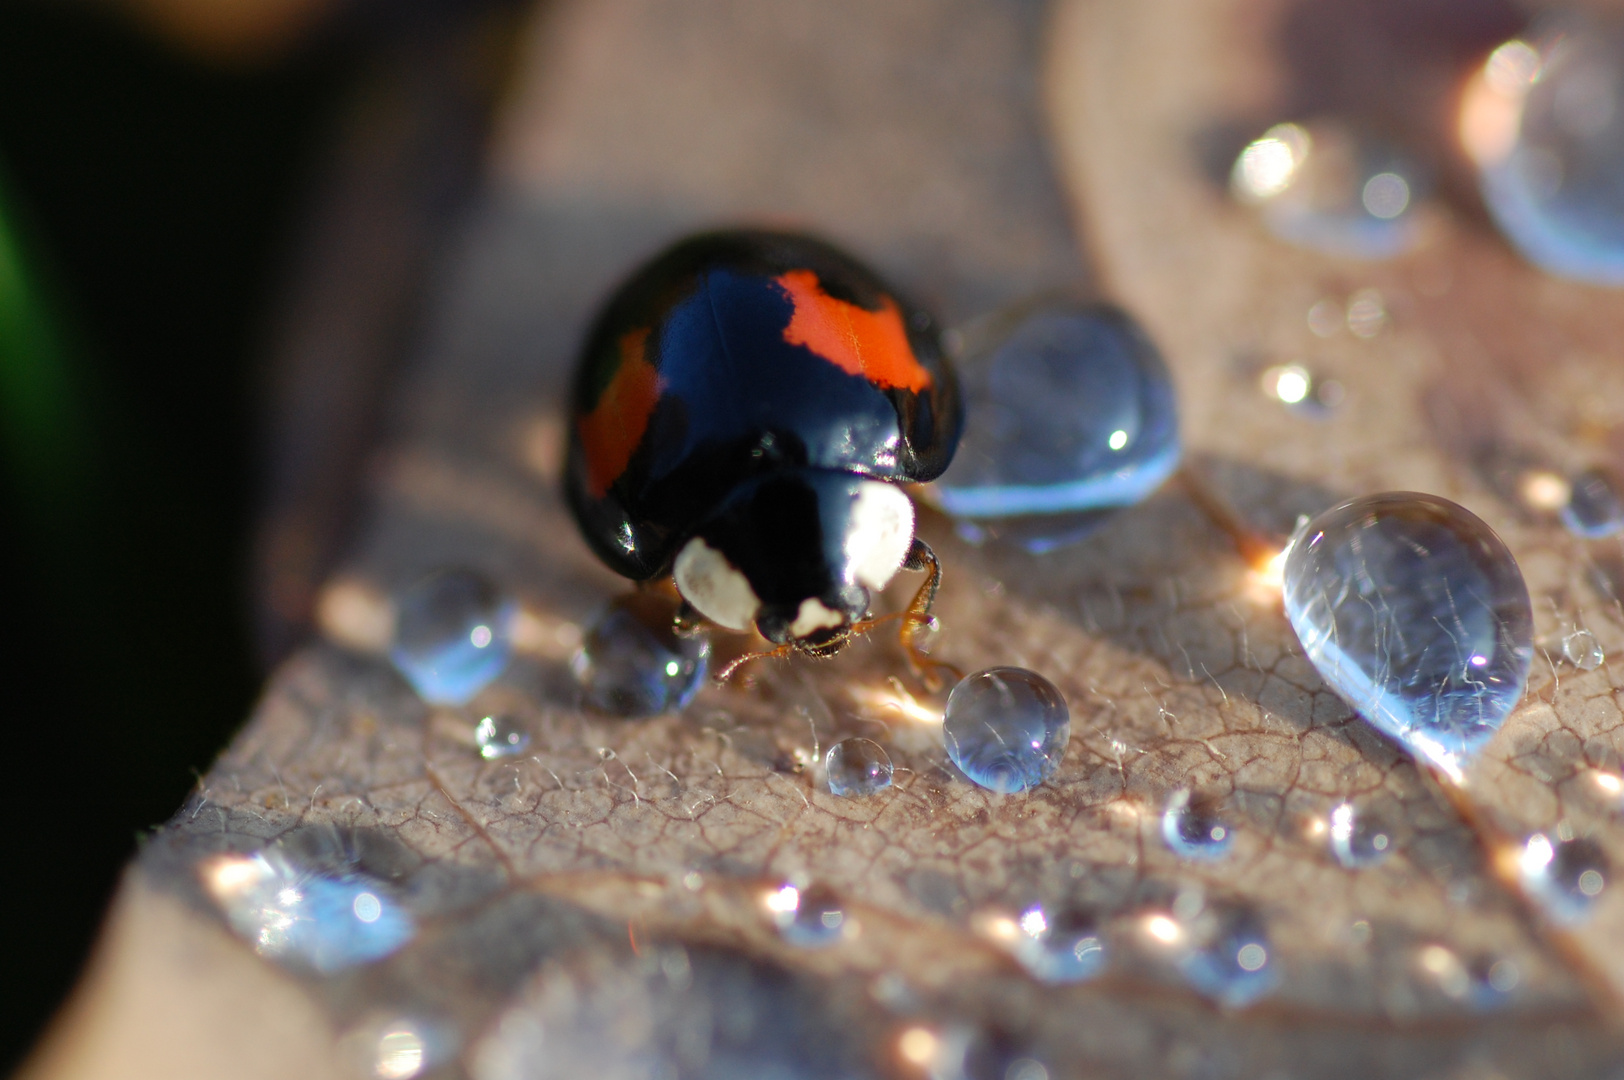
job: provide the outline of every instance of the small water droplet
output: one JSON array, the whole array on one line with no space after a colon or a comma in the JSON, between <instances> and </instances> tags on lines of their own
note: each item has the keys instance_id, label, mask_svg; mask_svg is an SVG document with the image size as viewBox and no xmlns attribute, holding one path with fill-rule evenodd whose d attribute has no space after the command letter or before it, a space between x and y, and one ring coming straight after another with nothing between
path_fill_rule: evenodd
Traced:
<instances>
[{"instance_id":1,"label":"small water droplet","mask_svg":"<svg viewBox=\"0 0 1624 1080\"><path fill-rule=\"evenodd\" d=\"M1351 803L1344 803L1334 808L1330 816L1329 841L1334 856L1342 866L1352 869L1368 868L1378 864L1391 855L1394 848L1392 832L1377 818L1367 813L1360 813Z\"/></svg>"},{"instance_id":2,"label":"small water droplet","mask_svg":"<svg viewBox=\"0 0 1624 1080\"><path fill-rule=\"evenodd\" d=\"M1220 816L1215 805L1205 800L1193 800L1189 789L1180 789L1172 794L1161 818L1162 837L1171 850L1185 858L1208 860L1220 858L1229 852L1233 844L1233 829Z\"/></svg>"},{"instance_id":3,"label":"small water droplet","mask_svg":"<svg viewBox=\"0 0 1624 1080\"><path fill-rule=\"evenodd\" d=\"M1511 41L1497 49L1463 96L1460 120L1462 140L1477 164L1484 200L1501 230L1529 261L1556 275L1605 285L1624 285L1624 195L1616 181L1624 151L1624 65L1620 59L1624 31L1616 21L1560 19L1546 20L1532 40Z\"/></svg>"},{"instance_id":4,"label":"small water droplet","mask_svg":"<svg viewBox=\"0 0 1624 1080\"><path fill-rule=\"evenodd\" d=\"M1362 339L1374 338L1385 327L1388 318L1385 302L1380 292L1373 288L1366 288L1353 293L1348 303L1346 319L1349 330L1355 336Z\"/></svg>"},{"instance_id":5,"label":"small water droplet","mask_svg":"<svg viewBox=\"0 0 1624 1080\"><path fill-rule=\"evenodd\" d=\"M1525 891L1538 900L1548 914L1558 922L1574 923L1588 916L1596 900L1606 887L1610 868L1608 859L1600 844L1589 838L1564 839L1537 832L1526 841L1519 863L1520 875Z\"/></svg>"},{"instance_id":6,"label":"small water droplet","mask_svg":"<svg viewBox=\"0 0 1624 1080\"><path fill-rule=\"evenodd\" d=\"M443 1064L453 1056L461 1042L454 1026L442 1020L403 1016L373 1015L343 1033L338 1041L342 1055L357 1066L362 1074L382 1080L409 1080Z\"/></svg>"},{"instance_id":7,"label":"small water droplet","mask_svg":"<svg viewBox=\"0 0 1624 1080\"><path fill-rule=\"evenodd\" d=\"M402 592L397 599L397 620L391 657L396 666L424 699L437 704L464 704L500 674L511 658L510 630L518 605L481 574L464 568L448 568L431 573Z\"/></svg>"},{"instance_id":8,"label":"small water droplet","mask_svg":"<svg viewBox=\"0 0 1624 1080\"><path fill-rule=\"evenodd\" d=\"M1283 577L1284 609L1310 661L1334 691L1378 729L1454 777L1497 729L1521 697L1532 660L1532 614L1526 586L1514 558L1488 526L1465 509L1435 496L1413 493L1389 493L1352 500L1316 516L1301 529L1288 550Z\"/></svg>"},{"instance_id":9,"label":"small water droplet","mask_svg":"<svg viewBox=\"0 0 1624 1080\"><path fill-rule=\"evenodd\" d=\"M1280 239L1302 247L1355 258L1376 259L1395 257L1416 241L1415 210L1426 185L1420 168L1382 140L1333 121L1318 121L1308 125L1289 123L1276 125L1246 147L1237 158L1231 174L1231 190L1238 202L1257 207L1265 226Z\"/></svg>"},{"instance_id":10,"label":"small water droplet","mask_svg":"<svg viewBox=\"0 0 1624 1080\"><path fill-rule=\"evenodd\" d=\"M1433 944L1422 947L1417 954L1417 963L1445 996L1465 1004L1478 1011L1489 1011L1506 1006L1521 979L1520 970L1514 962L1504 958L1480 957L1468 963L1453 951L1443 945Z\"/></svg>"},{"instance_id":11,"label":"small water droplet","mask_svg":"<svg viewBox=\"0 0 1624 1080\"><path fill-rule=\"evenodd\" d=\"M301 866L287 853L273 847L252 855L219 855L199 865L199 874L206 890L220 906L233 930L264 956L327 974L386 957L404 945L415 934L413 921L387 884L359 873L316 871Z\"/></svg>"},{"instance_id":12,"label":"small water droplet","mask_svg":"<svg viewBox=\"0 0 1624 1080\"><path fill-rule=\"evenodd\" d=\"M826 777L831 793L837 796L857 797L875 794L891 786L893 779L893 766L886 751L877 743L865 738L848 738L832 745L826 755L825 764Z\"/></svg>"},{"instance_id":13,"label":"small water droplet","mask_svg":"<svg viewBox=\"0 0 1624 1080\"><path fill-rule=\"evenodd\" d=\"M782 938L791 945L804 948L823 948L855 936L858 929L854 920L847 915L840 900L832 891L816 886L804 890L788 883L766 895L764 902Z\"/></svg>"},{"instance_id":14,"label":"small water droplet","mask_svg":"<svg viewBox=\"0 0 1624 1080\"><path fill-rule=\"evenodd\" d=\"M652 715L684 707L700 689L707 673L710 645L707 637L679 635L674 625L675 606L664 598L641 592L620 597L608 605L589 630L571 666L591 708L612 715L631 717Z\"/></svg>"},{"instance_id":15,"label":"small water droplet","mask_svg":"<svg viewBox=\"0 0 1624 1080\"><path fill-rule=\"evenodd\" d=\"M1606 655L1593 634L1587 630L1579 629L1565 636L1562 643L1562 655L1565 660L1580 670L1587 671L1600 667L1605 661Z\"/></svg>"},{"instance_id":16,"label":"small water droplet","mask_svg":"<svg viewBox=\"0 0 1624 1080\"><path fill-rule=\"evenodd\" d=\"M529 746L532 737L515 717L497 714L484 717L475 728L475 739L481 755L486 761L522 754Z\"/></svg>"},{"instance_id":17,"label":"small water droplet","mask_svg":"<svg viewBox=\"0 0 1624 1080\"><path fill-rule=\"evenodd\" d=\"M1158 351L1134 321L1118 308L1100 305L1050 305L1025 314L984 358L961 365L967 419L963 438L947 471L928 491L946 512L959 518L990 519L1106 510L1135 504L1159 487L1176 468L1181 453L1172 380Z\"/></svg>"},{"instance_id":18,"label":"small water droplet","mask_svg":"<svg viewBox=\"0 0 1624 1080\"><path fill-rule=\"evenodd\" d=\"M1057 687L1033 671L1015 667L996 667L970 675L958 683L948 697L943 725L947 753L955 765L974 783L999 793L1021 792L1040 783L1055 773L1069 741L1069 711Z\"/></svg>"},{"instance_id":19,"label":"small water droplet","mask_svg":"<svg viewBox=\"0 0 1624 1080\"><path fill-rule=\"evenodd\" d=\"M1323 416L1340 404L1344 394L1342 386L1338 381L1321 379L1301 364L1271 366L1262 373L1261 383L1264 394L1279 401L1296 412L1310 416Z\"/></svg>"},{"instance_id":20,"label":"small water droplet","mask_svg":"<svg viewBox=\"0 0 1624 1080\"><path fill-rule=\"evenodd\" d=\"M1051 911L1040 904L1027 908L1017 920L1012 952L1018 961L1037 979L1051 983L1074 983L1091 979L1105 969L1107 956L1104 939L1095 919L1085 912L1064 908Z\"/></svg>"},{"instance_id":21,"label":"small water droplet","mask_svg":"<svg viewBox=\"0 0 1624 1080\"><path fill-rule=\"evenodd\" d=\"M1147 926L1155 943L1172 949L1176 965L1187 982L1200 993L1228 1008L1243 1008L1273 991L1279 980L1278 967L1261 916L1249 906L1238 903L1207 903L1196 894L1199 910L1192 912L1175 911L1172 916L1153 916Z\"/></svg>"},{"instance_id":22,"label":"small water droplet","mask_svg":"<svg viewBox=\"0 0 1624 1080\"><path fill-rule=\"evenodd\" d=\"M1581 471L1570 478L1570 495L1559 512L1564 525L1575 535L1588 539L1598 539L1624 532L1624 499L1612 473L1604 469L1592 468Z\"/></svg>"}]
</instances>

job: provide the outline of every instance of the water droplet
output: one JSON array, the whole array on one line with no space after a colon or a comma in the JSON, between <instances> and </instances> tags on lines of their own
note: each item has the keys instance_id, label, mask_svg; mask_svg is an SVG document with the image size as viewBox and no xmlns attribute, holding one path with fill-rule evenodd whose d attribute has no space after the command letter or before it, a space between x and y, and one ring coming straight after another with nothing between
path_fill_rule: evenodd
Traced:
<instances>
[{"instance_id":1,"label":"water droplet","mask_svg":"<svg viewBox=\"0 0 1624 1080\"><path fill-rule=\"evenodd\" d=\"M857 797L875 794L891 786L893 778L893 766L886 751L877 743L865 738L849 738L831 745L825 760L826 777L831 793L837 796Z\"/></svg>"},{"instance_id":2,"label":"water droplet","mask_svg":"<svg viewBox=\"0 0 1624 1080\"><path fill-rule=\"evenodd\" d=\"M1146 921L1146 929L1155 945L1171 949L1178 970L1196 991L1226 1007L1239 1009L1256 1001L1275 989L1279 977L1270 942L1260 915L1251 907L1237 903L1208 903L1197 893L1187 890L1171 915L1151 915Z\"/></svg>"},{"instance_id":3,"label":"water droplet","mask_svg":"<svg viewBox=\"0 0 1624 1080\"><path fill-rule=\"evenodd\" d=\"M1624 66L1621 61L1624 32L1617 23L1562 20L1548 23L1535 41L1510 41L1495 51L1463 97L1460 118L1461 139L1479 167L1480 185L1488 208L1504 235L1532 262L1555 275L1607 285L1624 285L1624 192L1616 181L1624 154Z\"/></svg>"},{"instance_id":4,"label":"water droplet","mask_svg":"<svg viewBox=\"0 0 1624 1080\"><path fill-rule=\"evenodd\" d=\"M511 656L510 628L518 605L483 576L469 569L453 568L433 572L401 593L397 602L398 615L391 657L396 666L427 702L462 705L503 672Z\"/></svg>"},{"instance_id":5,"label":"water droplet","mask_svg":"<svg viewBox=\"0 0 1624 1080\"><path fill-rule=\"evenodd\" d=\"M1520 875L1525 891L1538 900L1553 919L1566 923L1577 922L1589 914L1597 898L1606 887L1610 868L1606 853L1596 841L1588 838L1561 839L1537 832L1526 841L1519 863Z\"/></svg>"},{"instance_id":6,"label":"water droplet","mask_svg":"<svg viewBox=\"0 0 1624 1080\"><path fill-rule=\"evenodd\" d=\"M204 886L222 909L232 929L265 956L328 974L389 956L413 937L414 923L386 883L356 872L319 872L301 866L286 852L273 848L251 855L220 855L203 862L198 869Z\"/></svg>"},{"instance_id":7,"label":"water droplet","mask_svg":"<svg viewBox=\"0 0 1624 1080\"><path fill-rule=\"evenodd\" d=\"M529 747L531 736L516 718L505 715L491 715L483 718L475 728L475 737L481 756L488 761L521 754Z\"/></svg>"},{"instance_id":8,"label":"water droplet","mask_svg":"<svg viewBox=\"0 0 1624 1080\"><path fill-rule=\"evenodd\" d=\"M964 434L950 468L930 489L931 497L953 516L977 519L1094 511L1136 504L1161 485L1176 468L1181 453L1171 377L1155 346L1127 314L1109 305L1041 307L1021 318L984 359L961 365L967 418Z\"/></svg>"},{"instance_id":9,"label":"water droplet","mask_svg":"<svg viewBox=\"0 0 1624 1080\"><path fill-rule=\"evenodd\" d=\"M1417 237L1414 211L1425 186L1419 167L1381 140L1333 122L1319 121L1307 126L1293 123L1275 125L1240 152L1231 174L1231 191L1240 203L1257 207L1267 229L1288 243L1337 255L1368 259L1390 258L1408 249Z\"/></svg>"},{"instance_id":10,"label":"water droplet","mask_svg":"<svg viewBox=\"0 0 1624 1080\"><path fill-rule=\"evenodd\" d=\"M1453 776L1492 735L1521 697L1532 659L1532 615L1527 590L1514 558L1488 526L1463 508L1433 495L1389 493L1356 499L1320 514L1301 529L1287 552L1283 580L1284 609L1311 662L1334 691L1378 729Z\"/></svg>"},{"instance_id":11,"label":"water droplet","mask_svg":"<svg viewBox=\"0 0 1624 1080\"><path fill-rule=\"evenodd\" d=\"M1012 952L1033 977L1051 983L1071 983L1084 981L1094 977L1104 969L1107 957L1103 936L1095 920L1088 913L1062 908L1052 912L1039 905L1033 905L1017 919Z\"/></svg>"},{"instance_id":12,"label":"water droplet","mask_svg":"<svg viewBox=\"0 0 1624 1080\"><path fill-rule=\"evenodd\" d=\"M1196 859L1217 859L1227 854L1233 845L1233 830L1222 820L1213 804L1203 800L1192 801L1190 790L1182 789L1172 794L1161 818L1162 835L1169 848L1182 857Z\"/></svg>"},{"instance_id":13,"label":"water droplet","mask_svg":"<svg viewBox=\"0 0 1624 1080\"><path fill-rule=\"evenodd\" d=\"M1379 864L1391 854L1394 848L1393 833L1372 815L1358 812L1352 804L1344 803L1334 808L1330 816L1329 839L1332 853L1340 864L1351 869L1367 868Z\"/></svg>"},{"instance_id":14,"label":"water droplet","mask_svg":"<svg viewBox=\"0 0 1624 1080\"><path fill-rule=\"evenodd\" d=\"M1590 468L1580 472L1570 478L1570 495L1559 512L1564 525L1575 535L1588 539L1604 538L1624 531L1624 500L1611 472L1597 468Z\"/></svg>"},{"instance_id":15,"label":"water droplet","mask_svg":"<svg viewBox=\"0 0 1624 1080\"><path fill-rule=\"evenodd\" d=\"M828 889L818 887L802 890L791 884L786 884L766 894L764 903L782 938L789 944L804 948L822 948L856 936L858 930L855 920L847 915L838 897Z\"/></svg>"},{"instance_id":16,"label":"water droplet","mask_svg":"<svg viewBox=\"0 0 1624 1080\"><path fill-rule=\"evenodd\" d=\"M1344 393L1342 386L1338 381L1321 379L1301 364L1271 366L1263 372L1261 379L1263 392L1299 413L1310 416L1323 416L1341 403Z\"/></svg>"},{"instance_id":17,"label":"water droplet","mask_svg":"<svg viewBox=\"0 0 1624 1080\"><path fill-rule=\"evenodd\" d=\"M1348 304L1346 319L1349 330L1355 336L1362 339L1369 339L1378 335L1387 322L1387 313L1384 300L1380 292L1373 288L1366 288L1354 293Z\"/></svg>"},{"instance_id":18,"label":"water droplet","mask_svg":"<svg viewBox=\"0 0 1624 1080\"><path fill-rule=\"evenodd\" d=\"M1605 662L1606 655L1593 634L1587 630L1580 629L1566 635L1562 642L1562 655L1565 660L1580 670L1587 671L1595 669Z\"/></svg>"},{"instance_id":19,"label":"water droplet","mask_svg":"<svg viewBox=\"0 0 1624 1080\"><path fill-rule=\"evenodd\" d=\"M973 674L960 681L949 695L942 727L948 755L956 766L976 784L999 793L1021 792L1042 782L1057 770L1069 739L1069 711L1057 687L1033 671L1014 667L996 667Z\"/></svg>"},{"instance_id":20,"label":"water droplet","mask_svg":"<svg viewBox=\"0 0 1624 1080\"><path fill-rule=\"evenodd\" d=\"M1504 958L1480 957L1468 964L1446 946L1433 944L1422 947L1417 954L1417 963L1447 997L1462 1002L1479 1011L1488 1011L1506 1006L1521 978L1520 970L1514 962Z\"/></svg>"},{"instance_id":21,"label":"water droplet","mask_svg":"<svg viewBox=\"0 0 1624 1080\"><path fill-rule=\"evenodd\" d=\"M674 624L675 604L653 594L632 593L612 601L593 624L573 662L573 671L584 690L587 704L600 712L627 717L652 715L684 707L700 689L708 669L710 645L706 637L679 635Z\"/></svg>"}]
</instances>

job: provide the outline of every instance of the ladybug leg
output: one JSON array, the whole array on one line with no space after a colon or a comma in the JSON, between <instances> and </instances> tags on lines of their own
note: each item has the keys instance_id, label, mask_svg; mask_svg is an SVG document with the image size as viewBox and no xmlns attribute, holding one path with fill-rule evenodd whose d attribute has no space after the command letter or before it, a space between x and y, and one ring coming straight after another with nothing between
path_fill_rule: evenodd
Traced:
<instances>
[{"instance_id":1,"label":"ladybug leg","mask_svg":"<svg viewBox=\"0 0 1624 1080\"><path fill-rule=\"evenodd\" d=\"M681 599L673 618L673 630L677 636L686 638L698 636L704 631L705 623L704 617L685 599Z\"/></svg>"},{"instance_id":2,"label":"ladybug leg","mask_svg":"<svg viewBox=\"0 0 1624 1080\"><path fill-rule=\"evenodd\" d=\"M735 658L729 662L712 677L717 684L726 683L736 671L747 663L754 660L776 658L791 654L796 649L792 644L786 643L771 650L760 652L749 652Z\"/></svg>"},{"instance_id":3,"label":"ladybug leg","mask_svg":"<svg viewBox=\"0 0 1624 1080\"><path fill-rule=\"evenodd\" d=\"M940 562L928 544L916 536L902 565L903 570L927 570L929 575L902 616L899 638L912 666L930 690L939 690L943 684L943 674L950 674L956 682L963 674L953 665L929 657L915 641L920 633L937 625L937 621L931 612L940 584L942 574Z\"/></svg>"}]
</instances>

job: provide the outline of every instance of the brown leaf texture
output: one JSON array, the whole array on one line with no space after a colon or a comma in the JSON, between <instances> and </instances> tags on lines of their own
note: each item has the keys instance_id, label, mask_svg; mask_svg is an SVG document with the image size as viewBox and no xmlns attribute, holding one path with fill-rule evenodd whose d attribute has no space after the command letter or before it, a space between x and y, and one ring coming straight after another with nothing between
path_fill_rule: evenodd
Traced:
<instances>
[{"instance_id":1,"label":"brown leaf texture","mask_svg":"<svg viewBox=\"0 0 1624 1080\"><path fill-rule=\"evenodd\" d=\"M458 244L374 486L372 513L325 606L331 635L364 643L382 595L442 563L481 566L520 596L529 629L524 655L465 711L426 708L378 655L332 643L310 646L277 672L249 724L143 856L141 882L219 919L197 883L200 859L274 844L312 859L342 857L395 883L417 922L415 939L392 958L339 975L295 974L332 1024L338 1056L380 1016L424 1017L448 1031L430 1074L478 1076L922 1076L915 1028L964 1054L971 1077L1107 1077L1598 1076L1622 1048L1624 889L1608 888L1585 924L1553 927L1504 872L1505 854L1533 830L1573 829L1624 862L1624 822L1590 777L1620 760L1616 663L1581 672L1559 655L1562 635L1586 628L1610 657L1624 654L1624 617L1608 589L1618 544L1584 545L1500 495L1437 418L1580 453L1624 420L1624 385L1611 352L1624 300L1537 275L1446 191L1419 252L1387 263L1355 264L1284 248L1227 199L1201 162L1205 133L1368 98L1305 98L1280 44L1325 12L1281 1L1071 0L1051 12L1011 0L823 4L615 1L548 8L509 110L490 191ZM1414 488L1459 500L1501 532L1529 579L1542 652L1526 698L1458 791L1445 789L1346 710L1305 661L1268 585L1182 487L1171 486L1078 545L1040 557L995 542L973 548L927 511L921 527L947 568L937 655L967 670L1018 663L1054 680L1072 708L1072 739L1057 776L1023 796L975 788L946 762L935 697L912 683L896 645L879 633L832 661L764 662L675 715L626 722L582 713L568 667L570 636L625 585L592 559L558 498L559 391L585 320L625 266L683 230L728 219L800 223L846 243L960 326L1045 290L1108 294L1143 318L1174 369L1194 472L1261 534L1357 493ZM1249 1009L1219 1009L1191 990L1144 930L1144 917L1195 896L1214 910L1249 911L1266 929L1279 986ZM1044 986L1023 972L988 929L1033 902L1094 913L1111 953L1107 974L1077 986ZM816 951L782 941L762 899L784 881L835 894L859 931ZM1235 832L1232 852L1210 863L1178 858L1160 838L1159 813L1179 788L1220 807ZM823 749L849 734L881 741L898 767L895 787L866 800L831 797L818 766ZM1257 366L1305 358L1345 386L1346 400L1324 419L1289 412L1257 392ZM1346 799L1391 823L1398 851L1378 866L1350 871L1330 856L1323 822ZM1312 303L1377 288L1390 318L1375 338L1314 338L1304 318ZM472 748L471 723L493 710L516 716L532 737L526 755L487 763ZM1457 979L1502 961L1518 974L1504 1000L1476 1006ZM1449 80L1412 78L1422 114ZM1048 117L1040 113L1040 61L1047 61Z\"/></svg>"}]
</instances>

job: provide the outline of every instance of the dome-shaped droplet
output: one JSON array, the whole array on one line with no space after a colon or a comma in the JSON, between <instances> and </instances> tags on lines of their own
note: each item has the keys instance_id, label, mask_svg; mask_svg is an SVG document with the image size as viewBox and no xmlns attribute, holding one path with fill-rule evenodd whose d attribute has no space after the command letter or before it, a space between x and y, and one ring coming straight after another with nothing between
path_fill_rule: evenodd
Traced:
<instances>
[{"instance_id":1,"label":"dome-shaped droplet","mask_svg":"<svg viewBox=\"0 0 1624 1080\"><path fill-rule=\"evenodd\" d=\"M414 922L386 883L357 872L316 870L303 866L287 853L273 848L251 855L219 855L199 866L203 886L220 906L233 930L264 956L329 974L388 956L409 941L415 932Z\"/></svg>"},{"instance_id":2,"label":"dome-shaped droplet","mask_svg":"<svg viewBox=\"0 0 1624 1080\"><path fill-rule=\"evenodd\" d=\"M701 687L708 669L710 646L706 636L681 636L674 627L675 605L653 594L635 593L615 599L590 627L572 665L589 706L604 713L625 717L646 716L684 707Z\"/></svg>"},{"instance_id":3,"label":"dome-shaped droplet","mask_svg":"<svg viewBox=\"0 0 1624 1080\"><path fill-rule=\"evenodd\" d=\"M838 796L857 797L872 795L891 786L893 779L893 766L887 753L879 744L866 738L855 737L842 740L831 746L826 755L825 764L826 777L831 793Z\"/></svg>"},{"instance_id":4,"label":"dome-shaped droplet","mask_svg":"<svg viewBox=\"0 0 1624 1080\"><path fill-rule=\"evenodd\" d=\"M1028 312L983 357L961 364L966 410L965 431L950 467L931 489L931 496L951 516L976 519L1098 511L1136 504L1161 485L1177 467L1181 451L1171 376L1154 345L1130 317L1114 307L1099 305L1055 305Z\"/></svg>"},{"instance_id":5,"label":"dome-shaped droplet","mask_svg":"<svg viewBox=\"0 0 1624 1080\"><path fill-rule=\"evenodd\" d=\"M1539 901L1550 916L1560 922L1576 922L1588 915L1596 900L1607 886L1610 869L1609 862L1600 844L1589 838L1561 839L1536 832L1526 843L1520 859L1520 871L1524 889Z\"/></svg>"},{"instance_id":6,"label":"dome-shaped droplet","mask_svg":"<svg viewBox=\"0 0 1624 1080\"><path fill-rule=\"evenodd\" d=\"M1563 21L1528 39L1508 42L1495 50L1462 99L1461 137L1478 166L1484 199L1499 228L1526 258L1552 274L1601 284L1624 285L1624 187L1617 181L1624 164L1624 29L1617 23Z\"/></svg>"},{"instance_id":7,"label":"dome-shaped droplet","mask_svg":"<svg viewBox=\"0 0 1624 1080\"><path fill-rule=\"evenodd\" d=\"M1069 711L1057 687L1041 676L1024 668L998 667L979 672L960 681L949 695L943 726L946 749L953 763L974 783L999 793L1020 792L1040 783L1057 769L1069 739Z\"/></svg>"},{"instance_id":8,"label":"dome-shaped droplet","mask_svg":"<svg viewBox=\"0 0 1624 1080\"><path fill-rule=\"evenodd\" d=\"M1624 502L1614 476L1609 470L1591 468L1580 471L1570 479L1570 497L1559 513L1564 524L1575 535L1589 539L1605 538L1624 531Z\"/></svg>"},{"instance_id":9,"label":"dome-shaped droplet","mask_svg":"<svg viewBox=\"0 0 1624 1080\"><path fill-rule=\"evenodd\" d=\"M514 717L503 714L495 714L483 718L475 727L475 740L482 757L491 760L518 755L528 748L531 738L523 724Z\"/></svg>"},{"instance_id":10,"label":"dome-shaped droplet","mask_svg":"<svg viewBox=\"0 0 1624 1080\"><path fill-rule=\"evenodd\" d=\"M1277 124L1242 150L1231 171L1231 191L1239 202L1257 207L1265 226L1283 241L1330 254L1366 259L1390 258L1408 249L1418 237L1413 213L1425 187L1419 168L1383 140L1330 121Z\"/></svg>"},{"instance_id":11,"label":"dome-shaped droplet","mask_svg":"<svg viewBox=\"0 0 1624 1080\"><path fill-rule=\"evenodd\" d=\"M1060 908L1052 911L1041 905L1034 905L1023 912L1016 923L1018 929L1012 949L1015 956L1034 977L1044 982L1059 983L1080 982L1092 978L1104 970L1107 956L1102 932L1094 919L1086 913Z\"/></svg>"},{"instance_id":12,"label":"dome-shaped droplet","mask_svg":"<svg viewBox=\"0 0 1624 1080\"><path fill-rule=\"evenodd\" d=\"M1329 843L1333 855L1342 866L1352 869L1368 868L1385 860L1394 851L1393 831L1373 814L1359 812L1351 803L1343 803L1334 808L1330 815L1329 830Z\"/></svg>"},{"instance_id":13,"label":"dome-shaped droplet","mask_svg":"<svg viewBox=\"0 0 1624 1080\"><path fill-rule=\"evenodd\" d=\"M1190 790L1182 789L1172 794L1161 818L1162 837L1169 848L1182 857L1194 859L1217 859L1228 853L1233 843L1233 830L1209 800L1193 799Z\"/></svg>"},{"instance_id":14,"label":"dome-shaped droplet","mask_svg":"<svg viewBox=\"0 0 1624 1080\"><path fill-rule=\"evenodd\" d=\"M1564 660L1583 671L1593 670L1606 661L1606 654L1592 632L1582 629L1578 629L1564 636L1561 647L1561 653Z\"/></svg>"},{"instance_id":15,"label":"dome-shaped droplet","mask_svg":"<svg viewBox=\"0 0 1624 1080\"><path fill-rule=\"evenodd\" d=\"M1532 615L1527 590L1515 560L1488 526L1460 506L1432 495L1390 492L1353 500L1320 514L1301 529L1289 549L1282 574L1285 611L1311 662L1338 695L1382 732L1453 775L1491 737L1521 697L1532 659Z\"/></svg>"},{"instance_id":16,"label":"dome-shaped droplet","mask_svg":"<svg viewBox=\"0 0 1624 1080\"><path fill-rule=\"evenodd\" d=\"M781 936L787 943L804 948L822 948L856 935L856 924L847 914L839 898L829 890L819 887L800 889L793 885L786 884L767 894L764 903Z\"/></svg>"},{"instance_id":17,"label":"dome-shaped droplet","mask_svg":"<svg viewBox=\"0 0 1624 1080\"><path fill-rule=\"evenodd\" d=\"M434 572L402 592L397 599L397 622L391 654L392 661L425 700L442 704L463 704L503 672L511 656L510 629L518 606L483 575L469 569L453 568Z\"/></svg>"},{"instance_id":18,"label":"dome-shaped droplet","mask_svg":"<svg viewBox=\"0 0 1624 1080\"><path fill-rule=\"evenodd\" d=\"M1177 955L1177 966L1187 981L1200 993L1227 1007L1238 1008L1251 1004L1272 991L1278 982L1278 972L1269 938L1260 915L1252 908L1239 904L1220 903L1204 906L1199 913L1185 919L1179 928L1184 937Z\"/></svg>"}]
</instances>

